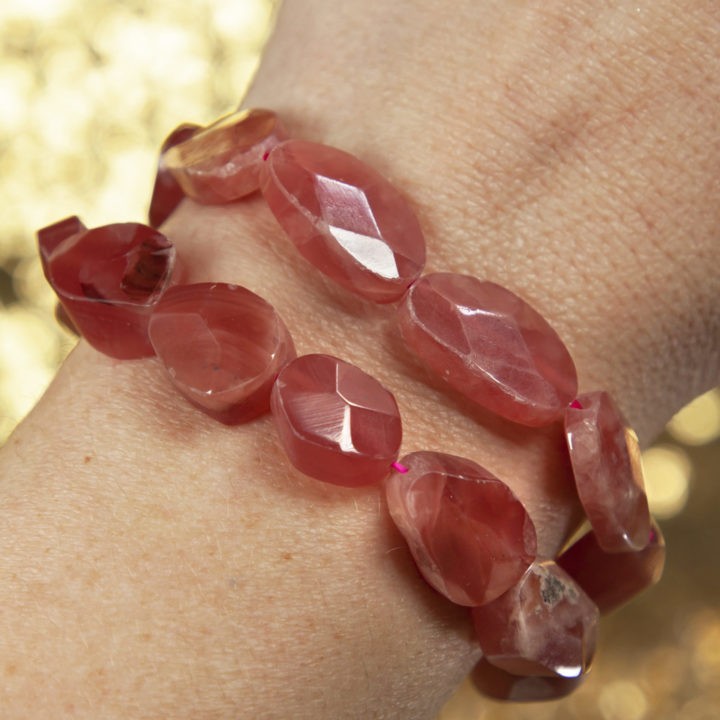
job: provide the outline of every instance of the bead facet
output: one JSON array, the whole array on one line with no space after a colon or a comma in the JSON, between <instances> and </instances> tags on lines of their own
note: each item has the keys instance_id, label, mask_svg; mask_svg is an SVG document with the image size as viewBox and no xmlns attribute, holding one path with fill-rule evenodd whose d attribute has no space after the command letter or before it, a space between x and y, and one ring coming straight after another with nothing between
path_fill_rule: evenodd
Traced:
<instances>
[{"instance_id":1,"label":"bead facet","mask_svg":"<svg viewBox=\"0 0 720 720\"><path fill-rule=\"evenodd\" d=\"M74 326L91 345L104 354L123 359L151 356L153 351L147 336L147 326L150 313L171 281L175 264L175 249L165 236L145 225L134 223L117 223L73 234L58 244L47 259L47 277Z\"/></svg>"},{"instance_id":2,"label":"bead facet","mask_svg":"<svg viewBox=\"0 0 720 720\"><path fill-rule=\"evenodd\" d=\"M419 275L425 263L425 242L416 216L403 196L379 173L352 155L328 146L291 139L270 152L261 174L261 188L270 209L299 251L307 260L335 282L366 299L381 303L393 302L400 298Z\"/></svg>"},{"instance_id":3,"label":"bead facet","mask_svg":"<svg viewBox=\"0 0 720 720\"><path fill-rule=\"evenodd\" d=\"M658 582L662 575L665 559L665 542L659 527L653 522L650 532L650 541L644 549L636 552L608 553L599 546L595 532L590 531L559 556L557 562L583 589L599 608L601 613L606 614L626 603L638 594Z\"/></svg>"},{"instance_id":4,"label":"bead facet","mask_svg":"<svg viewBox=\"0 0 720 720\"><path fill-rule=\"evenodd\" d=\"M503 287L471 276L448 273L434 273L422 277L411 287L399 309L399 326L405 343L429 369L471 400L512 421L530 426L541 426L562 418L564 409L577 392L577 378L574 364L565 346L550 325L526 302Z\"/></svg>"},{"instance_id":5,"label":"bead facet","mask_svg":"<svg viewBox=\"0 0 720 720\"><path fill-rule=\"evenodd\" d=\"M429 584L453 602L466 606L482 605L495 599L514 586L535 558L537 547L535 527L525 509L509 487L479 465L465 458L434 452L415 452L402 458L401 463L409 469L405 474L395 473L386 480L386 494L390 514L406 540L420 571Z\"/></svg>"},{"instance_id":6,"label":"bead facet","mask_svg":"<svg viewBox=\"0 0 720 720\"><path fill-rule=\"evenodd\" d=\"M48 277L48 270L47 268L50 256L58 245L68 238L75 234L88 230L78 216L71 216L43 228L37 232L39 253L42 267L46 278Z\"/></svg>"},{"instance_id":7,"label":"bead facet","mask_svg":"<svg viewBox=\"0 0 720 720\"><path fill-rule=\"evenodd\" d=\"M581 395L576 399L581 407L567 407L565 414L565 432L578 494L600 546L607 552L624 552L641 550L648 544L651 522L645 491L638 439L607 392L593 392Z\"/></svg>"},{"instance_id":8,"label":"bead facet","mask_svg":"<svg viewBox=\"0 0 720 720\"><path fill-rule=\"evenodd\" d=\"M578 678L588 670L595 651L599 615L597 607L568 574L551 560L532 564L518 583L506 593L492 602L471 611L477 637L485 659L493 665L511 674L523 676L543 676L567 678Z\"/></svg>"},{"instance_id":9,"label":"bead facet","mask_svg":"<svg viewBox=\"0 0 720 720\"><path fill-rule=\"evenodd\" d=\"M288 364L279 375L272 392L272 411L282 444L290 460L301 472L324 482L353 487L379 482L390 473L392 462L397 458L402 436L400 415L394 396L375 379L355 366L331 356L316 354L301 356Z\"/></svg>"},{"instance_id":10,"label":"bead facet","mask_svg":"<svg viewBox=\"0 0 720 720\"><path fill-rule=\"evenodd\" d=\"M167 150L163 156L163 164L172 174L187 196L203 204L221 204L235 201L259 189L258 175L265 154L287 136L285 130L275 112L262 109L251 109L238 111L221 118L212 124L193 133L191 137Z\"/></svg>"},{"instance_id":11,"label":"bead facet","mask_svg":"<svg viewBox=\"0 0 720 720\"><path fill-rule=\"evenodd\" d=\"M150 319L148 331L155 352L168 371L172 382L187 399L220 421L230 424L246 421L267 411L272 386L281 368L295 356L294 346L288 330L272 306L262 298L243 287L219 283L203 283L170 288L157 306Z\"/></svg>"}]
</instances>

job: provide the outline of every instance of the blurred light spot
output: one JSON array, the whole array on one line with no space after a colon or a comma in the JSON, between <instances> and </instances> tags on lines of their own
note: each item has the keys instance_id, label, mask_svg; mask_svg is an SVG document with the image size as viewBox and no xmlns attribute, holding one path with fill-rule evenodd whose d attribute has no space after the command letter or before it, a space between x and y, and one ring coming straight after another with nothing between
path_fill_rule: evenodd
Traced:
<instances>
[{"instance_id":1,"label":"blurred light spot","mask_svg":"<svg viewBox=\"0 0 720 720\"><path fill-rule=\"evenodd\" d=\"M692 464L686 453L679 447L668 445L660 445L650 448L643 453L642 460L645 476L646 490L651 511L659 520L675 516L685 507L688 498L690 481L692 470Z\"/></svg>"},{"instance_id":2,"label":"blurred light spot","mask_svg":"<svg viewBox=\"0 0 720 720\"><path fill-rule=\"evenodd\" d=\"M693 446L706 444L720 437L720 388L714 388L694 400L676 414L668 424L667 429L672 436L680 442Z\"/></svg>"},{"instance_id":3,"label":"blurred light spot","mask_svg":"<svg viewBox=\"0 0 720 720\"><path fill-rule=\"evenodd\" d=\"M720 690L720 621L715 620L707 623L697 629L691 664L694 676L698 685L715 688Z\"/></svg>"},{"instance_id":4,"label":"blurred light spot","mask_svg":"<svg viewBox=\"0 0 720 720\"><path fill-rule=\"evenodd\" d=\"M674 720L717 720L719 714L720 702L720 697L701 696L687 702L681 707Z\"/></svg>"},{"instance_id":5,"label":"blurred light spot","mask_svg":"<svg viewBox=\"0 0 720 720\"><path fill-rule=\"evenodd\" d=\"M74 0L3 0L0 4L0 21L4 21L10 19L29 19L47 21L56 18L63 14L74 4Z\"/></svg>"},{"instance_id":6,"label":"blurred light spot","mask_svg":"<svg viewBox=\"0 0 720 720\"><path fill-rule=\"evenodd\" d=\"M646 696L639 686L634 683L626 681L616 681L608 684L601 690L598 699L598 707L605 720L641 720L645 717L648 707Z\"/></svg>"}]
</instances>

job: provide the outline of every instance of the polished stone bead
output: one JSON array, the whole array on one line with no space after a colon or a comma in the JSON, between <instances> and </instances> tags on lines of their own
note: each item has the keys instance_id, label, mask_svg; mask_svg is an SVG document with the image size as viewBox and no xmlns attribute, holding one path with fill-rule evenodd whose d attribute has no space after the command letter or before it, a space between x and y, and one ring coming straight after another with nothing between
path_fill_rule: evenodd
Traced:
<instances>
[{"instance_id":1,"label":"polished stone bead","mask_svg":"<svg viewBox=\"0 0 720 720\"><path fill-rule=\"evenodd\" d=\"M392 462L397 458L402 436L400 415L394 396L374 378L355 366L328 355L313 354L300 357L288 364L279 375L272 394L272 412L283 447L292 464L302 472L316 479L338 485L354 487L380 482L390 471Z\"/></svg>"},{"instance_id":2,"label":"polished stone bead","mask_svg":"<svg viewBox=\"0 0 720 720\"><path fill-rule=\"evenodd\" d=\"M265 154L286 137L286 132L276 114L268 110L253 109L234 112L193 133L191 137L167 150L163 155L163 162L166 169L170 171L187 196L203 204L221 204L234 201L258 190L259 184L258 174Z\"/></svg>"},{"instance_id":3,"label":"polished stone bead","mask_svg":"<svg viewBox=\"0 0 720 720\"><path fill-rule=\"evenodd\" d=\"M49 256L47 264L48 279L74 326L91 345L104 354L123 359L151 356L154 352L147 336L147 325L151 311L171 282L175 264L175 249L165 236L145 225L134 223L117 223L73 234L58 244Z\"/></svg>"},{"instance_id":4,"label":"polished stone bead","mask_svg":"<svg viewBox=\"0 0 720 720\"><path fill-rule=\"evenodd\" d=\"M599 614L596 606L571 577L553 561L543 561L532 564L517 584L499 598L471 611L477 638L486 660L496 667L514 675L577 678L587 671L594 655Z\"/></svg>"},{"instance_id":5,"label":"polished stone bead","mask_svg":"<svg viewBox=\"0 0 720 720\"><path fill-rule=\"evenodd\" d=\"M524 507L508 486L479 465L465 458L434 452L415 452L404 457L399 463L409 470L405 473L393 473L386 481L386 494L389 511L395 523L407 542L420 571L429 584L453 602L467 606L481 605L497 598L518 582L536 556L537 544L535 528Z\"/></svg>"},{"instance_id":6,"label":"polished stone bead","mask_svg":"<svg viewBox=\"0 0 720 720\"><path fill-rule=\"evenodd\" d=\"M47 266L51 255L59 244L73 235L88 230L78 216L71 216L43 228L37 232L38 244L40 258L43 271L47 278L48 272Z\"/></svg>"},{"instance_id":7,"label":"polished stone bead","mask_svg":"<svg viewBox=\"0 0 720 720\"><path fill-rule=\"evenodd\" d=\"M372 301L383 303L399 300L422 270L425 260L425 242L416 216L403 196L379 173L352 155L331 147L303 141L293 140L281 144L270 153L261 173L261 188L270 209L302 255L329 278L352 292Z\"/></svg>"},{"instance_id":8,"label":"polished stone bead","mask_svg":"<svg viewBox=\"0 0 720 720\"><path fill-rule=\"evenodd\" d=\"M607 553L599 546L595 532L590 531L559 556L557 562L583 589L599 608L601 613L606 614L627 602L646 589L658 582L662 575L665 559L665 542L659 527L653 521L649 535L649 541L645 548L637 552Z\"/></svg>"},{"instance_id":9,"label":"polished stone bead","mask_svg":"<svg viewBox=\"0 0 720 720\"><path fill-rule=\"evenodd\" d=\"M520 298L501 286L469 276L450 273L434 273L422 277L411 288L399 309L399 327L405 343L428 368L469 399L512 421L530 426L541 426L561 419L566 406L576 396L577 378L573 361L559 337L541 315Z\"/></svg>"},{"instance_id":10,"label":"polished stone bead","mask_svg":"<svg viewBox=\"0 0 720 720\"><path fill-rule=\"evenodd\" d=\"M644 487L643 474L637 437L609 395L603 391L582 394L565 412L565 433L578 495L601 547L608 552L636 551L645 547L650 536L651 521Z\"/></svg>"},{"instance_id":11,"label":"polished stone bead","mask_svg":"<svg viewBox=\"0 0 720 720\"><path fill-rule=\"evenodd\" d=\"M151 227L157 228L169 217L185 196L182 189L166 166L164 154L168 149L190 138L200 126L186 123L174 129L167 137L162 144L158 161L157 171L149 208L149 223Z\"/></svg>"},{"instance_id":12,"label":"polished stone bead","mask_svg":"<svg viewBox=\"0 0 720 720\"><path fill-rule=\"evenodd\" d=\"M295 356L294 346L288 330L272 306L262 298L243 287L219 283L174 286L168 290L153 312L148 329L153 348L169 373L171 381L188 400L221 422L232 424L246 421L268 411L272 385L283 366Z\"/></svg>"},{"instance_id":13,"label":"polished stone bead","mask_svg":"<svg viewBox=\"0 0 720 720\"><path fill-rule=\"evenodd\" d=\"M576 690L582 683L587 675L583 675L575 678L513 675L494 666L483 657L476 665L471 673L471 680L478 691L487 697L498 700L517 702L536 702L554 700L565 697Z\"/></svg>"}]
</instances>

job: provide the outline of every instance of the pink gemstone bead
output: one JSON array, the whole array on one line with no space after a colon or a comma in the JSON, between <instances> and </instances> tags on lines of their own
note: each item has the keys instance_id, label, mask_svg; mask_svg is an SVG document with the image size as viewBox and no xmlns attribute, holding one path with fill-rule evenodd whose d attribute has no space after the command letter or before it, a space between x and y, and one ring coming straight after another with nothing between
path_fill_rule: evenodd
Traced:
<instances>
[{"instance_id":1,"label":"pink gemstone bead","mask_svg":"<svg viewBox=\"0 0 720 720\"><path fill-rule=\"evenodd\" d=\"M100 227L71 235L54 248L47 261L48 280L57 294L72 323L90 344L104 354L123 359L151 356L153 351L147 336L147 326L150 313L171 281L175 264L175 249L166 237L150 227L135 223L119 223Z\"/></svg>"},{"instance_id":2,"label":"pink gemstone bead","mask_svg":"<svg viewBox=\"0 0 720 720\"><path fill-rule=\"evenodd\" d=\"M425 261L425 243L417 218L403 196L379 173L353 156L334 148L304 141L292 140L281 144L270 153L261 173L261 188L270 209L301 254L327 276L347 289L369 300L383 303L397 301L421 272Z\"/></svg>"},{"instance_id":3,"label":"pink gemstone bead","mask_svg":"<svg viewBox=\"0 0 720 720\"><path fill-rule=\"evenodd\" d=\"M481 605L493 600L515 585L535 558L537 549L535 528L523 505L506 485L479 465L465 458L434 452L417 452L405 456L400 463L409 469L405 474L395 473L386 480L386 494L390 514L406 540L420 571L429 584L453 602L467 606Z\"/></svg>"},{"instance_id":4,"label":"pink gemstone bead","mask_svg":"<svg viewBox=\"0 0 720 720\"><path fill-rule=\"evenodd\" d=\"M651 522L644 486L638 439L609 395L603 391L582 394L565 412L565 432L578 494L600 545L606 552L621 552L641 550L648 544Z\"/></svg>"},{"instance_id":5,"label":"pink gemstone bead","mask_svg":"<svg viewBox=\"0 0 720 720\"><path fill-rule=\"evenodd\" d=\"M477 637L486 660L494 666L514 675L578 678L588 670L595 651L599 615L597 607L568 574L551 560L533 564L515 586L494 601L471 611Z\"/></svg>"},{"instance_id":6,"label":"pink gemstone bead","mask_svg":"<svg viewBox=\"0 0 720 720\"><path fill-rule=\"evenodd\" d=\"M646 547L638 552L607 553L599 546L595 533L590 531L559 556L557 562L583 589L599 608L602 614L608 613L627 602L644 590L658 582L662 575L665 559L665 541L659 528L654 522L649 535L650 539Z\"/></svg>"},{"instance_id":7,"label":"pink gemstone bead","mask_svg":"<svg viewBox=\"0 0 720 720\"><path fill-rule=\"evenodd\" d=\"M411 288L399 309L399 327L406 344L427 367L471 400L512 421L530 426L541 426L562 418L564 409L575 396L577 389L577 378L574 364L564 344L543 317L516 295L501 286L471 276L448 273L434 273L422 277Z\"/></svg>"},{"instance_id":8,"label":"pink gemstone bead","mask_svg":"<svg viewBox=\"0 0 720 720\"><path fill-rule=\"evenodd\" d=\"M280 374L272 392L272 411L282 444L290 460L301 472L324 482L353 487L379 482L389 474L391 463L397 458L402 436L400 415L394 396L375 379L355 366L331 356L316 354L301 356L286 366Z\"/></svg>"},{"instance_id":9,"label":"pink gemstone bead","mask_svg":"<svg viewBox=\"0 0 720 720\"><path fill-rule=\"evenodd\" d=\"M186 195L203 204L220 204L235 201L259 189L259 171L265 154L286 136L286 131L275 113L265 109L253 109L235 112L192 134L190 138L168 149L163 155L162 161L166 169L170 171Z\"/></svg>"},{"instance_id":10,"label":"pink gemstone bead","mask_svg":"<svg viewBox=\"0 0 720 720\"><path fill-rule=\"evenodd\" d=\"M564 697L575 691L582 683L587 675L574 678L513 675L495 667L483 657L476 665L471 674L471 679L479 692L487 697L499 700L517 702L534 702L554 700Z\"/></svg>"},{"instance_id":11,"label":"pink gemstone bead","mask_svg":"<svg viewBox=\"0 0 720 720\"><path fill-rule=\"evenodd\" d=\"M59 244L73 235L88 230L83 223L77 216L71 216L41 229L37 232L39 252L42 268L47 279L48 275L48 263L51 255Z\"/></svg>"},{"instance_id":12,"label":"pink gemstone bead","mask_svg":"<svg viewBox=\"0 0 720 720\"><path fill-rule=\"evenodd\" d=\"M268 411L272 386L281 368L295 356L295 349L288 330L272 306L262 298L243 287L218 283L203 283L194 285L176 286L168 290L153 312L148 329L153 348L168 371L172 382L187 399L221 422L232 424L246 421Z\"/></svg>"},{"instance_id":13,"label":"pink gemstone bead","mask_svg":"<svg viewBox=\"0 0 720 720\"><path fill-rule=\"evenodd\" d=\"M184 192L171 173L166 167L164 153L170 148L190 138L200 126L193 124L185 123L174 129L164 141L161 147L155 182L152 193L149 211L149 225L156 228L166 221L184 197Z\"/></svg>"}]
</instances>

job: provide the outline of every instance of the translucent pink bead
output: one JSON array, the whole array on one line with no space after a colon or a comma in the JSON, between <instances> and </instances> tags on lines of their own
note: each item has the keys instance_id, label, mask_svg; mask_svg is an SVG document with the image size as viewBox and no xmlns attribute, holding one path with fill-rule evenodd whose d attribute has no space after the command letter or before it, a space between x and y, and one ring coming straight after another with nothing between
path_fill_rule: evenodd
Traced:
<instances>
[{"instance_id":1,"label":"translucent pink bead","mask_svg":"<svg viewBox=\"0 0 720 720\"><path fill-rule=\"evenodd\" d=\"M646 547L650 535L651 520L644 488L643 474L637 437L609 395L603 391L582 394L565 412L565 432L576 485L579 497L597 538L598 545L608 552L636 551Z\"/></svg>"},{"instance_id":2,"label":"translucent pink bead","mask_svg":"<svg viewBox=\"0 0 720 720\"><path fill-rule=\"evenodd\" d=\"M148 329L153 348L168 371L172 382L187 399L217 419L228 424L242 422L268 411L272 386L281 368L295 356L294 346L288 330L271 305L262 298L243 287L218 283L193 284L169 289L153 312Z\"/></svg>"},{"instance_id":3,"label":"translucent pink bead","mask_svg":"<svg viewBox=\"0 0 720 720\"><path fill-rule=\"evenodd\" d=\"M501 286L469 276L450 273L434 273L421 277L411 288L399 309L399 327L407 347L415 353L429 369L471 400L512 421L530 426L540 426L561 419L565 408L577 393L577 378L574 363L562 341L542 316L520 298Z\"/></svg>"},{"instance_id":4,"label":"translucent pink bead","mask_svg":"<svg viewBox=\"0 0 720 720\"><path fill-rule=\"evenodd\" d=\"M599 615L597 607L568 574L552 561L533 563L514 587L492 602L471 610L477 638L486 660L495 666L513 675L576 678L581 676L588 670L595 651Z\"/></svg>"},{"instance_id":5,"label":"translucent pink bead","mask_svg":"<svg viewBox=\"0 0 720 720\"><path fill-rule=\"evenodd\" d=\"M416 216L402 195L379 173L353 156L334 148L304 141L290 140L276 147L268 157L261 174L261 188L270 209L303 256L332 280L364 298L381 303L397 301L421 272L425 261L425 242Z\"/></svg>"},{"instance_id":6,"label":"translucent pink bead","mask_svg":"<svg viewBox=\"0 0 720 720\"><path fill-rule=\"evenodd\" d=\"M659 527L653 522L649 536L649 542L645 548L637 552L607 553L599 546L594 532L587 533L561 555L557 562L583 589L599 608L601 613L608 613L627 602L644 590L658 582L662 575L665 559L665 542Z\"/></svg>"},{"instance_id":7,"label":"translucent pink bead","mask_svg":"<svg viewBox=\"0 0 720 720\"><path fill-rule=\"evenodd\" d=\"M301 472L324 482L352 487L379 482L391 471L391 464L397 457L402 435L400 414L394 396L375 379L355 366L331 356L315 354L300 357L287 365L279 375L272 394L272 411L282 444L290 460Z\"/></svg>"},{"instance_id":8,"label":"translucent pink bead","mask_svg":"<svg viewBox=\"0 0 720 720\"><path fill-rule=\"evenodd\" d=\"M395 473L386 480L386 495L390 514L406 540L420 571L429 584L453 602L467 606L481 605L495 599L517 583L536 556L537 544L535 528L523 505L506 485L476 463L460 457L434 452L415 452L404 457L399 463L408 468L407 474Z\"/></svg>"},{"instance_id":9,"label":"translucent pink bead","mask_svg":"<svg viewBox=\"0 0 720 720\"><path fill-rule=\"evenodd\" d=\"M153 350L147 335L147 325L152 310L172 280L175 263L175 250L166 237L150 227L135 223L119 223L72 234L53 248L47 259L46 269L49 282L57 294L72 324L92 346L104 354L123 359L152 356ZM53 243L41 232L41 253Z\"/></svg>"},{"instance_id":10,"label":"translucent pink bead","mask_svg":"<svg viewBox=\"0 0 720 720\"><path fill-rule=\"evenodd\" d=\"M235 112L196 132L186 140L170 148L163 154L162 161L165 168L170 171L186 195L203 204L219 204L231 202L259 190L259 171L265 154L286 136L286 132L275 112L262 109L251 109Z\"/></svg>"}]
</instances>

